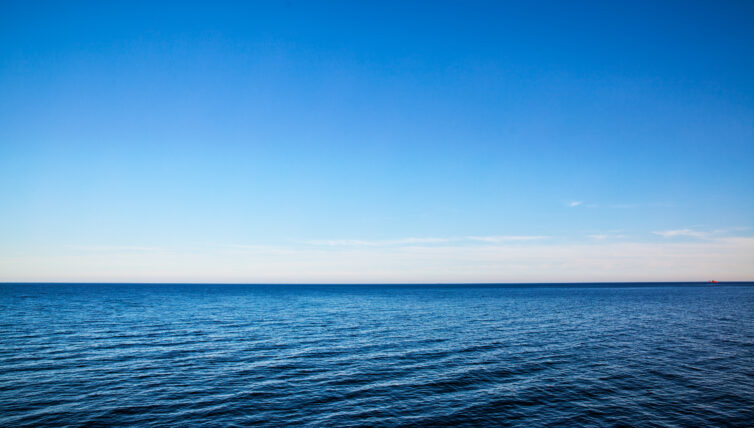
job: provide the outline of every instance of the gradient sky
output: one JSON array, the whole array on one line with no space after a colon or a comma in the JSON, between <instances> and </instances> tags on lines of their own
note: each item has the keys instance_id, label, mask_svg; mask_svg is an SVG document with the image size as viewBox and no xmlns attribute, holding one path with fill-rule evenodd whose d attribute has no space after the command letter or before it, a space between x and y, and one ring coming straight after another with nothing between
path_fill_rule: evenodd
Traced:
<instances>
[{"instance_id":1,"label":"gradient sky","mask_svg":"<svg viewBox=\"0 0 754 428\"><path fill-rule=\"evenodd\" d=\"M754 2L468 2L142 2L4 2L0 11L0 281L399 282L754 280Z\"/></svg>"}]
</instances>

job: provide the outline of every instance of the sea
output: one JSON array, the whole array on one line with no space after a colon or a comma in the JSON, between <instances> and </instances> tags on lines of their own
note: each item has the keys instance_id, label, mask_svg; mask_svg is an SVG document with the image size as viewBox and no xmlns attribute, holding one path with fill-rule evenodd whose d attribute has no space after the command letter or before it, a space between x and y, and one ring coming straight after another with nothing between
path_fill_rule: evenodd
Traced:
<instances>
[{"instance_id":1,"label":"sea","mask_svg":"<svg viewBox=\"0 0 754 428\"><path fill-rule=\"evenodd\" d=\"M754 283L716 284L699 283L385 285L88 284L5 284L0 284L0 426L218 426L620 426L752 426L754 422Z\"/></svg>"}]
</instances>

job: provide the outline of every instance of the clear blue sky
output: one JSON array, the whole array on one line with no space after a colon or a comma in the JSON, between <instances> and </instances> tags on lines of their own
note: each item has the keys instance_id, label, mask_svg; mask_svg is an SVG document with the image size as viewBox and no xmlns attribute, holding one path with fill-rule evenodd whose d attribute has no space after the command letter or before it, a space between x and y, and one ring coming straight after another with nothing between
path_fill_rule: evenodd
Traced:
<instances>
[{"instance_id":1,"label":"clear blue sky","mask_svg":"<svg viewBox=\"0 0 754 428\"><path fill-rule=\"evenodd\" d=\"M488 281L686 279L754 279L754 2L302 2L0 2L0 280L305 281Z\"/></svg>"}]
</instances>

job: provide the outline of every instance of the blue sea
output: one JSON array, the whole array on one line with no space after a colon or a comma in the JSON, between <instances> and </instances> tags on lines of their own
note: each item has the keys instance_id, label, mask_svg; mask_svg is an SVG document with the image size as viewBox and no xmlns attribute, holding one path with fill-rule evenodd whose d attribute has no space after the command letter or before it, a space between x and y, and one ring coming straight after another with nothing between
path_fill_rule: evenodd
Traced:
<instances>
[{"instance_id":1,"label":"blue sea","mask_svg":"<svg viewBox=\"0 0 754 428\"><path fill-rule=\"evenodd\" d=\"M413 426L751 426L754 421L754 283L730 284L402 285L254 285L0 284L0 426Z\"/></svg>"}]
</instances>

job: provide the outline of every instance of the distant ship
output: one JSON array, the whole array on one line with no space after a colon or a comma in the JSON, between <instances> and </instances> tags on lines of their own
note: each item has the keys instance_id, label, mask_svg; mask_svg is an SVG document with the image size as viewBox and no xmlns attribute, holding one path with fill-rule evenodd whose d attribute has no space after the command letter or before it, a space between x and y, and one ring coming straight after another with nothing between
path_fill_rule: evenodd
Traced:
<instances>
[{"instance_id":1,"label":"distant ship","mask_svg":"<svg viewBox=\"0 0 754 428\"><path fill-rule=\"evenodd\" d=\"M708 283L711 284L718 284L718 281L716 280L709 280Z\"/></svg>"}]
</instances>

